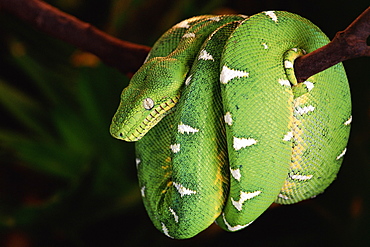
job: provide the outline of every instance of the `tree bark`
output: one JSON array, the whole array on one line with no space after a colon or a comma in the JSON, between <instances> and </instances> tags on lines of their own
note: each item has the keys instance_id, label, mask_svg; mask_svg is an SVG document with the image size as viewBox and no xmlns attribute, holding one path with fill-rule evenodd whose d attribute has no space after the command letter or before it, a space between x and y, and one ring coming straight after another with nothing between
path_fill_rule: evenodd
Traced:
<instances>
[{"instance_id":1,"label":"tree bark","mask_svg":"<svg viewBox=\"0 0 370 247\"><path fill-rule=\"evenodd\" d=\"M139 69L151 48L143 45L140 45L120 40L105 33L88 23L80 21L76 18L57 9L44 2L37 0L0 0L0 10L3 9L23 20L39 30L75 46L80 49L91 53L97 56L105 63L116 68L123 73L131 75ZM366 42L370 32L370 6L354 21L343 31L338 32L332 41L326 45L308 54L296 59L294 66L295 74L298 82L302 82L311 76L332 66L340 62L350 59L362 56L370 56L370 49Z\"/></svg>"},{"instance_id":2,"label":"tree bark","mask_svg":"<svg viewBox=\"0 0 370 247\"><path fill-rule=\"evenodd\" d=\"M337 32L333 40L326 45L308 54L296 59L294 63L295 76L299 82L303 82L311 76L328 68L340 62L350 59L363 56L370 56L370 48L367 44L367 39L370 34L370 6L359 16L343 31Z\"/></svg>"},{"instance_id":3,"label":"tree bark","mask_svg":"<svg viewBox=\"0 0 370 247\"><path fill-rule=\"evenodd\" d=\"M56 38L64 41L80 49L91 53L97 56L102 61L108 65L114 67L125 74L132 74L140 67L151 48L143 45L140 45L120 40L107 34L93 26L59 10L56 8L44 2L36 0L0 0L0 11L3 9L31 25L37 29L50 35Z\"/></svg>"}]
</instances>

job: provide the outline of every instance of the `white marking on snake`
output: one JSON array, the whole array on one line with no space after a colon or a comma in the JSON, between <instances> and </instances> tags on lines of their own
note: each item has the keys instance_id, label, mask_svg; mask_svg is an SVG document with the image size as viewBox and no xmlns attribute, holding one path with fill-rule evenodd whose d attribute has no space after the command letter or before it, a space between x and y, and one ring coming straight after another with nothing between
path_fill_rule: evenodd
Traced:
<instances>
[{"instance_id":1,"label":"white marking on snake","mask_svg":"<svg viewBox=\"0 0 370 247\"><path fill-rule=\"evenodd\" d=\"M178 126L178 132L184 134L186 132L187 134L191 133L195 133L199 131L199 129L194 128L188 125L186 125L182 123L181 122Z\"/></svg>"},{"instance_id":2,"label":"white marking on snake","mask_svg":"<svg viewBox=\"0 0 370 247\"><path fill-rule=\"evenodd\" d=\"M220 82L224 84L226 84L231 80L235 78L246 77L250 76L249 75L249 73L244 71L234 70L229 68L225 65L224 65L221 72L220 77Z\"/></svg>"},{"instance_id":3,"label":"white marking on snake","mask_svg":"<svg viewBox=\"0 0 370 247\"><path fill-rule=\"evenodd\" d=\"M284 67L287 69L293 68L293 63L291 61L285 60L284 63Z\"/></svg>"},{"instance_id":4,"label":"white marking on snake","mask_svg":"<svg viewBox=\"0 0 370 247\"><path fill-rule=\"evenodd\" d=\"M252 221L244 225L241 225L231 226L226 220L224 213L222 213L223 220L229 231L237 231L242 229L248 226L252 223L254 222Z\"/></svg>"},{"instance_id":5,"label":"white marking on snake","mask_svg":"<svg viewBox=\"0 0 370 247\"><path fill-rule=\"evenodd\" d=\"M281 84L282 86L286 86L291 87L290 81L285 79L280 79L278 80L279 84Z\"/></svg>"},{"instance_id":6,"label":"white marking on snake","mask_svg":"<svg viewBox=\"0 0 370 247\"><path fill-rule=\"evenodd\" d=\"M174 26L177 28L186 28L186 29L190 28L190 25L189 25L187 20L183 21L179 23L176 25Z\"/></svg>"},{"instance_id":7,"label":"white marking on snake","mask_svg":"<svg viewBox=\"0 0 370 247\"><path fill-rule=\"evenodd\" d=\"M204 48L200 53L198 59L199 60L210 60L214 61L214 59L212 55L208 53Z\"/></svg>"},{"instance_id":8,"label":"white marking on snake","mask_svg":"<svg viewBox=\"0 0 370 247\"><path fill-rule=\"evenodd\" d=\"M209 18L209 20L218 22L219 21L222 19L218 16L215 17L213 17Z\"/></svg>"},{"instance_id":9,"label":"white marking on snake","mask_svg":"<svg viewBox=\"0 0 370 247\"><path fill-rule=\"evenodd\" d=\"M154 107L154 103L153 99L149 98L145 98L143 101L143 105L144 109L150 110L151 109Z\"/></svg>"},{"instance_id":10,"label":"white marking on snake","mask_svg":"<svg viewBox=\"0 0 370 247\"><path fill-rule=\"evenodd\" d=\"M196 194L197 192L193 190L191 190L187 188L186 188L182 185L178 183L174 182L173 183L173 184L182 197L185 195L187 195Z\"/></svg>"},{"instance_id":11,"label":"white marking on snake","mask_svg":"<svg viewBox=\"0 0 370 247\"><path fill-rule=\"evenodd\" d=\"M342 154L339 154L336 158L336 160L338 160L344 156L347 150L347 148L346 148L340 153Z\"/></svg>"},{"instance_id":12,"label":"white marking on snake","mask_svg":"<svg viewBox=\"0 0 370 247\"><path fill-rule=\"evenodd\" d=\"M138 158L135 159L136 164L136 168L138 168L138 166L141 162L142 161Z\"/></svg>"},{"instance_id":13,"label":"white marking on snake","mask_svg":"<svg viewBox=\"0 0 370 247\"><path fill-rule=\"evenodd\" d=\"M238 169L234 169L230 168L231 175L237 180L240 182L241 175L239 167Z\"/></svg>"},{"instance_id":14,"label":"white marking on snake","mask_svg":"<svg viewBox=\"0 0 370 247\"><path fill-rule=\"evenodd\" d=\"M180 150L180 144L173 144L171 145L170 146L170 147L173 153L178 153Z\"/></svg>"},{"instance_id":15,"label":"white marking on snake","mask_svg":"<svg viewBox=\"0 0 370 247\"><path fill-rule=\"evenodd\" d=\"M282 194L279 194L278 197L283 199L287 200L291 199L287 196Z\"/></svg>"},{"instance_id":16,"label":"white marking on snake","mask_svg":"<svg viewBox=\"0 0 370 247\"><path fill-rule=\"evenodd\" d=\"M314 88L314 84L313 83L309 81L302 82L304 83L302 84L306 85L308 91L310 91Z\"/></svg>"},{"instance_id":17,"label":"white marking on snake","mask_svg":"<svg viewBox=\"0 0 370 247\"><path fill-rule=\"evenodd\" d=\"M276 14L275 15L274 11L265 11L264 13L268 16L276 23L278 20Z\"/></svg>"},{"instance_id":18,"label":"white marking on snake","mask_svg":"<svg viewBox=\"0 0 370 247\"><path fill-rule=\"evenodd\" d=\"M163 233L168 237L173 238L173 237L169 235L168 229L165 225L165 224L161 222L162 228Z\"/></svg>"},{"instance_id":19,"label":"white marking on snake","mask_svg":"<svg viewBox=\"0 0 370 247\"><path fill-rule=\"evenodd\" d=\"M286 141L290 141L293 137L293 132L287 132L286 136L285 134L283 140Z\"/></svg>"},{"instance_id":20,"label":"white marking on snake","mask_svg":"<svg viewBox=\"0 0 370 247\"><path fill-rule=\"evenodd\" d=\"M196 37L195 33L188 33L184 34L182 38L195 38Z\"/></svg>"},{"instance_id":21,"label":"white marking on snake","mask_svg":"<svg viewBox=\"0 0 370 247\"><path fill-rule=\"evenodd\" d=\"M233 142L233 146L235 150L240 150L241 148L245 148L245 147L253 145L257 143L257 140L256 140L252 138L240 138L234 137Z\"/></svg>"},{"instance_id":22,"label":"white marking on snake","mask_svg":"<svg viewBox=\"0 0 370 247\"><path fill-rule=\"evenodd\" d=\"M230 112L226 112L225 116L224 114L224 119L225 123L226 123L230 126L231 126L233 121L232 116Z\"/></svg>"},{"instance_id":23,"label":"white marking on snake","mask_svg":"<svg viewBox=\"0 0 370 247\"><path fill-rule=\"evenodd\" d=\"M295 113L301 115L306 114L310 112L313 112L315 109L315 107L311 105L308 106L300 107L299 106L295 108Z\"/></svg>"},{"instance_id":24,"label":"white marking on snake","mask_svg":"<svg viewBox=\"0 0 370 247\"><path fill-rule=\"evenodd\" d=\"M266 43L262 43L262 44L264 48L264 49L268 49L269 48L267 44Z\"/></svg>"},{"instance_id":25,"label":"white marking on snake","mask_svg":"<svg viewBox=\"0 0 370 247\"><path fill-rule=\"evenodd\" d=\"M290 49L294 51L294 52L298 52L298 50L299 49L295 48Z\"/></svg>"},{"instance_id":26,"label":"white marking on snake","mask_svg":"<svg viewBox=\"0 0 370 247\"><path fill-rule=\"evenodd\" d=\"M345 122L344 121L344 125L350 125L352 121L352 116L350 116L348 120Z\"/></svg>"},{"instance_id":27,"label":"white marking on snake","mask_svg":"<svg viewBox=\"0 0 370 247\"><path fill-rule=\"evenodd\" d=\"M170 211L174 217L176 223L178 223L179 218L175 211L170 207L169 208Z\"/></svg>"},{"instance_id":28,"label":"white marking on snake","mask_svg":"<svg viewBox=\"0 0 370 247\"><path fill-rule=\"evenodd\" d=\"M191 75L187 77L185 81L185 85L188 86L189 85L192 78L192 75Z\"/></svg>"},{"instance_id":29,"label":"white marking on snake","mask_svg":"<svg viewBox=\"0 0 370 247\"><path fill-rule=\"evenodd\" d=\"M146 187L144 185L141 189L141 193L142 197L145 197L145 191Z\"/></svg>"},{"instance_id":30,"label":"white marking on snake","mask_svg":"<svg viewBox=\"0 0 370 247\"><path fill-rule=\"evenodd\" d=\"M240 211L242 210L243 203L247 200L251 199L257 196L262 192L260 191L250 192L246 192L240 191L240 199L238 201L234 201L234 200L235 199L231 198L232 203L237 210Z\"/></svg>"},{"instance_id":31,"label":"white marking on snake","mask_svg":"<svg viewBox=\"0 0 370 247\"><path fill-rule=\"evenodd\" d=\"M314 175L304 175L294 174L290 174L289 177L294 180L299 180L303 181L311 179L313 176Z\"/></svg>"},{"instance_id":32,"label":"white marking on snake","mask_svg":"<svg viewBox=\"0 0 370 247\"><path fill-rule=\"evenodd\" d=\"M144 61L144 64L148 61L151 54L150 52L149 52Z\"/></svg>"}]
</instances>

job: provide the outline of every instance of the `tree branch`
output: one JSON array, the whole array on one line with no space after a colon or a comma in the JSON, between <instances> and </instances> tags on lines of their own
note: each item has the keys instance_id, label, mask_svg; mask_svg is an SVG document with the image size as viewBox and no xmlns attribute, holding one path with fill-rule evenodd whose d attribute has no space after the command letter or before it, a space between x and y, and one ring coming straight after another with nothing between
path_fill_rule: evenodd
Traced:
<instances>
[{"instance_id":1,"label":"tree branch","mask_svg":"<svg viewBox=\"0 0 370 247\"><path fill-rule=\"evenodd\" d=\"M102 61L124 73L131 75L136 72L142 64L150 49L149 47L120 40L101 31L90 24L81 21L76 18L61 11L39 0L0 0L0 8L5 10L30 24L39 30L75 46L85 51L90 52L99 57ZM354 21L344 31L338 32L332 41L326 45L308 54L296 59L294 66L295 74L297 78L298 82L302 82L311 76L332 66L340 62L353 58L364 56L370 56L370 49L366 42L370 32L370 6Z\"/></svg>"},{"instance_id":2,"label":"tree branch","mask_svg":"<svg viewBox=\"0 0 370 247\"><path fill-rule=\"evenodd\" d=\"M105 33L88 23L81 21L74 17L59 10L44 2L36 0L0 0L0 10L3 9L35 27L37 29L48 34L75 46L82 50L92 53L100 58L106 64L117 69L122 72L129 75L135 72L140 67L151 48L143 45L140 45L120 40Z\"/></svg>"},{"instance_id":3,"label":"tree branch","mask_svg":"<svg viewBox=\"0 0 370 247\"><path fill-rule=\"evenodd\" d=\"M366 43L370 33L370 7L369 7L359 16L343 31L339 31L331 42L324 46L304 56L297 58L294 64L295 75L299 83L300 82L304 82L307 78L328 68L340 62L350 59L363 56L370 56L370 48Z\"/></svg>"}]
</instances>

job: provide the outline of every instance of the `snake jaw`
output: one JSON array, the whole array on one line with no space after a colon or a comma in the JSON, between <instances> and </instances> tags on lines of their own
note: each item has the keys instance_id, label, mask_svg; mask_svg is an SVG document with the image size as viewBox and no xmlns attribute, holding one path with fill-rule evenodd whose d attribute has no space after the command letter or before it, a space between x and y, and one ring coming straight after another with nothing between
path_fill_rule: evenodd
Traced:
<instances>
[{"instance_id":1,"label":"snake jaw","mask_svg":"<svg viewBox=\"0 0 370 247\"><path fill-rule=\"evenodd\" d=\"M136 117L131 117L126 124L124 123L121 128L116 131L112 130L115 128L111 128L111 133L113 137L130 142L138 141L153 127L157 124L160 120L171 112L178 101L180 96L176 96L161 103L156 105L151 109L146 111L143 119L139 119Z\"/></svg>"}]
</instances>

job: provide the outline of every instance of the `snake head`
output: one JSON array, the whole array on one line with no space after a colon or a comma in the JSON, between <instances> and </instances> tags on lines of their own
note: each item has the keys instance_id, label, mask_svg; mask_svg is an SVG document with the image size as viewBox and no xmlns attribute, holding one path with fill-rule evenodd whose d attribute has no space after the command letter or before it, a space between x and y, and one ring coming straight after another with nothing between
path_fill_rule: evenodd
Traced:
<instances>
[{"instance_id":1,"label":"snake head","mask_svg":"<svg viewBox=\"0 0 370 247\"><path fill-rule=\"evenodd\" d=\"M167 114L171 111L178 101L180 96L180 92L188 70L185 64L176 59L164 57L156 57L144 64L132 78L129 85L122 92L119 106L112 120L110 128L110 132L113 137L127 141L137 141L142 137Z\"/></svg>"}]
</instances>

